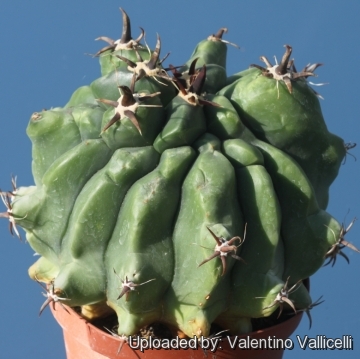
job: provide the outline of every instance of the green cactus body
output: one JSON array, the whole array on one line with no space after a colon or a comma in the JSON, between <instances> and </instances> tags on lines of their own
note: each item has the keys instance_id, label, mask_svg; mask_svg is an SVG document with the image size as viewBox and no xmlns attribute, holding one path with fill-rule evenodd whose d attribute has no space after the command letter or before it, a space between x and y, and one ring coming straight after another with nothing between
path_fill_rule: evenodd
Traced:
<instances>
[{"instance_id":1,"label":"green cactus body","mask_svg":"<svg viewBox=\"0 0 360 359\"><path fill-rule=\"evenodd\" d=\"M166 124L154 142L154 146L157 151L161 153L166 149L186 145L190 145L206 131L206 120L203 111L202 106L193 106L180 97L175 97L166 109Z\"/></svg>"},{"instance_id":2,"label":"green cactus body","mask_svg":"<svg viewBox=\"0 0 360 359\"><path fill-rule=\"evenodd\" d=\"M120 85L130 87L133 77L133 73L126 70L122 72L118 70L114 70L114 71L93 81L91 87L93 93L96 99L100 99L102 98L116 101L119 96L119 90L118 88ZM135 83L135 91L140 92L146 92L151 93L160 92L161 103L166 106L176 94L174 86L169 82L164 79L157 80L153 78L144 77ZM170 89L167 91L162 91L165 85ZM161 80L164 84L160 83ZM106 108L103 104L102 107Z\"/></svg>"},{"instance_id":3,"label":"green cactus body","mask_svg":"<svg viewBox=\"0 0 360 359\"><path fill-rule=\"evenodd\" d=\"M154 77L148 77L142 78L137 81L135 85L135 92L143 92L154 93L159 92L159 98L163 107L166 107L176 95L176 90L173 84L168 80L164 78L157 79L155 75ZM164 86L166 89L164 92Z\"/></svg>"},{"instance_id":4,"label":"green cactus body","mask_svg":"<svg viewBox=\"0 0 360 359\"><path fill-rule=\"evenodd\" d=\"M243 231L243 224L241 210L236 200L235 175L233 168L228 161L220 152L209 149L201 152L197 160L184 181L182 199L178 219L174 230L173 239L175 254L175 266L174 279L165 299L165 320L177 326L189 336L198 335L208 335L211 322L225 309L230 286L230 273L235 261L230 256L226 259L227 265L226 271L222 276L223 268L221 261L216 258L210 261L199 268L195 268L212 253L207 248L214 248L214 239L209 232L208 227L217 235L229 240Z\"/></svg>"},{"instance_id":5,"label":"green cactus body","mask_svg":"<svg viewBox=\"0 0 360 359\"><path fill-rule=\"evenodd\" d=\"M66 108L68 107L72 107L80 104L84 104L97 105L97 102L95 97L90 86L83 86L74 91L74 92L68 102L64 107Z\"/></svg>"},{"instance_id":6,"label":"green cactus body","mask_svg":"<svg viewBox=\"0 0 360 359\"><path fill-rule=\"evenodd\" d=\"M95 174L86 184L77 198L69 222L66 233L62 240L60 272L53 283L56 290L69 298L68 305L75 306L97 303L106 299L106 272L103 258L107 245L115 226L120 206L129 188L139 179L153 169L157 165L159 154L151 147L120 149L115 152L106 166Z\"/></svg>"},{"instance_id":7,"label":"green cactus body","mask_svg":"<svg viewBox=\"0 0 360 359\"><path fill-rule=\"evenodd\" d=\"M205 92L214 94L226 85L227 77L226 71L227 41L222 40L222 34L228 30L222 27L217 34L209 36L206 40L201 41L194 50L190 58L182 68L181 70L185 75L195 60L197 68L199 68L206 64L207 72L203 90ZM233 45L237 47L237 45L231 44Z\"/></svg>"},{"instance_id":8,"label":"green cactus body","mask_svg":"<svg viewBox=\"0 0 360 359\"><path fill-rule=\"evenodd\" d=\"M198 58L197 66L200 67L204 65L213 64L219 65L223 68L226 68L226 64L227 46L221 39L225 29L220 29L219 33L215 35L211 35L206 39L197 44L190 58L186 63L185 68L189 68L194 59Z\"/></svg>"},{"instance_id":9,"label":"green cactus body","mask_svg":"<svg viewBox=\"0 0 360 359\"><path fill-rule=\"evenodd\" d=\"M226 84L226 80L227 76L225 68L216 64L210 64L206 66L207 70L207 74L204 85L203 90L204 92L213 94L220 90Z\"/></svg>"},{"instance_id":10,"label":"green cactus body","mask_svg":"<svg viewBox=\"0 0 360 359\"><path fill-rule=\"evenodd\" d=\"M108 291L108 303L117 313L120 319L118 333L128 335L134 333L143 326L161 318L161 308L160 301L171 282L174 269L173 259L174 255L171 237L176 214L181 194L181 186L182 180L195 158L195 152L189 147L182 147L165 151L162 155L160 162L157 168L137 182L128 193L122 206L117 223L106 254ZM121 290L119 277L123 282L126 278L138 284L145 281L154 280L139 288L140 294L134 293L126 293L124 298L118 299Z\"/></svg>"},{"instance_id":11,"label":"green cactus body","mask_svg":"<svg viewBox=\"0 0 360 359\"><path fill-rule=\"evenodd\" d=\"M48 260L44 257L40 257L29 269L28 272L29 276L34 280L36 280L42 282L49 283L54 280L57 276L59 272L59 267Z\"/></svg>"},{"instance_id":12,"label":"green cactus body","mask_svg":"<svg viewBox=\"0 0 360 359\"><path fill-rule=\"evenodd\" d=\"M131 35L131 26L130 19L126 12L121 7L120 9L122 16L123 25L121 39L115 40L105 36L98 37L96 40L102 40L108 43L109 45L99 50L94 56L99 58L100 67L102 76L105 76L116 68L123 68L128 67L126 63L117 56L121 56L133 62L137 61L139 56L140 56L147 60L151 52L139 43L145 35L145 31L141 28L140 36L136 39L133 39Z\"/></svg>"},{"instance_id":13,"label":"green cactus body","mask_svg":"<svg viewBox=\"0 0 360 359\"><path fill-rule=\"evenodd\" d=\"M227 86L232 84L241 78L247 76L247 82L248 81L252 78L253 80L259 76L259 74L258 69L254 68L249 68L239 72L228 77L226 81L226 87L223 88L224 92L231 91L233 90L233 87L227 87ZM248 76L252 76L250 77L248 77Z\"/></svg>"},{"instance_id":14,"label":"green cactus body","mask_svg":"<svg viewBox=\"0 0 360 359\"><path fill-rule=\"evenodd\" d=\"M290 293L289 297L294 303L295 308L298 310L306 310L311 305L312 301L308 290L304 285L305 284L301 283L296 287L296 289Z\"/></svg>"},{"instance_id":15,"label":"green cactus body","mask_svg":"<svg viewBox=\"0 0 360 359\"><path fill-rule=\"evenodd\" d=\"M42 179L43 186L36 190L29 196L23 196L13 202L13 210L17 217L25 219L18 221L27 230L27 240L35 251L49 260L54 263L58 263L58 256L60 252L61 240L65 232L68 219L70 215L76 198L85 184L91 177L96 172L109 160L112 152L101 139L98 140L90 140L80 143L54 161L44 175Z\"/></svg>"},{"instance_id":16,"label":"green cactus body","mask_svg":"<svg viewBox=\"0 0 360 359\"><path fill-rule=\"evenodd\" d=\"M204 111L206 116L207 122L208 131L216 135L222 140L232 139L241 137L245 129L245 127L236 111L229 100L225 96L219 95L208 95L207 98L211 101L220 105L220 107L208 106L204 107Z\"/></svg>"},{"instance_id":17,"label":"green cactus body","mask_svg":"<svg viewBox=\"0 0 360 359\"><path fill-rule=\"evenodd\" d=\"M269 315L277 308L272 308L268 310L263 309L271 303L283 285L281 278L276 277L272 270L273 261L278 244L280 235L281 212L275 191L272 184L271 178L263 166L263 157L258 149L241 140L229 140L224 142L224 149L226 154L235 167L238 185L238 194L245 220L247 224L246 233L247 238L244 243L241 254L244 262L237 262L233 271L232 283L233 289L231 305L225 316L230 317L241 317L256 318Z\"/></svg>"},{"instance_id":18,"label":"green cactus body","mask_svg":"<svg viewBox=\"0 0 360 359\"><path fill-rule=\"evenodd\" d=\"M93 93L96 99L105 99L112 100L116 101L119 97L119 85L131 87L130 86L133 74L126 69L122 71L115 70L110 73L99 78L93 81L90 86ZM107 107L104 105L100 104L104 109Z\"/></svg>"},{"instance_id":19,"label":"green cactus body","mask_svg":"<svg viewBox=\"0 0 360 359\"><path fill-rule=\"evenodd\" d=\"M75 122L79 129L82 142L89 139L98 139L101 131L101 125L104 113L104 111L99 105L81 104L70 109Z\"/></svg>"},{"instance_id":20,"label":"green cactus body","mask_svg":"<svg viewBox=\"0 0 360 359\"><path fill-rule=\"evenodd\" d=\"M160 40L159 36L156 49L148 60L139 59L135 62L123 57L121 58L117 57L118 60L122 61L124 65L116 68L111 72L107 73L103 76L93 81L90 86L95 97L99 99L106 99L114 101L118 99L118 86L126 86L131 88L131 84L134 76L136 80L134 91L153 93L159 92L159 97L163 106L166 106L176 94L175 87L170 83L170 78L166 73L159 62L160 46ZM163 91L165 85L168 91Z\"/></svg>"},{"instance_id":21,"label":"green cactus body","mask_svg":"<svg viewBox=\"0 0 360 359\"><path fill-rule=\"evenodd\" d=\"M47 283L47 300L41 308L53 300L72 307L81 306L81 312L89 320L111 313L118 317L118 335L133 335L154 322L162 322L190 337L212 335L211 326L214 322L235 335L250 331L261 322L277 321L277 317L286 318L291 311L308 311L316 305L301 282L316 272L328 258L335 263L336 255L346 246L359 251L343 239L353 223L346 229L326 211L329 187L337 174L346 150L342 139L328 132L316 95L305 80L319 64L309 65L299 74L290 60L291 47L286 44L286 52L280 64L273 66L262 56L267 68L257 66L226 77L226 41L221 39L225 29L199 43L187 63L180 68L171 65L165 70L160 59L160 36L153 51L140 45L144 29L136 40L131 38L129 18L121 8L124 23L121 39L97 38L109 44L94 55L100 59L102 75L75 91L66 105L32 115L26 132L32 141L32 167L35 186L16 188L16 178L12 179L12 190L0 193L7 210L0 217L9 219L11 233L20 236L17 225L25 229L27 241L40 257L29 269L30 278Z\"/></svg>"},{"instance_id":22,"label":"green cactus body","mask_svg":"<svg viewBox=\"0 0 360 359\"><path fill-rule=\"evenodd\" d=\"M285 259L284 248L284 243L282 237L280 236L278 243L276 247L273 259L272 267L271 269L274 274L278 277L280 278L284 278Z\"/></svg>"},{"instance_id":23,"label":"green cactus body","mask_svg":"<svg viewBox=\"0 0 360 359\"><path fill-rule=\"evenodd\" d=\"M221 142L217 137L210 133L206 133L199 137L193 144L193 148L195 149L200 153L206 151L213 151L215 150L221 152L221 147L222 143Z\"/></svg>"},{"instance_id":24,"label":"green cactus body","mask_svg":"<svg viewBox=\"0 0 360 359\"><path fill-rule=\"evenodd\" d=\"M264 77L257 69L252 71L219 92L232 100L241 117L257 137L275 146L293 157L301 166L310 180L315 190L319 204L324 210L328 203L328 188L337 175L341 163L345 155L344 143L340 138L328 132L321 111L318 99L305 80L292 81L292 93L290 93L284 83ZM253 74L257 71L257 76Z\"/></svg>"},{"instance_id":25,"label":"green cactus body","mask_svg":"<svg viewBox=\"0 0 360 359\"><path fill-rule=\"evenodd\" d=\"M294 283L301 279L307 278L314 273L323 265L326 253L331 246L340 237L341 225L324 211L319 208L313 188L309 180L304 173L299 165L295 162L286 154L272 146L261 141L256 141L264 156L265 160L265 166L271 176L282 209L283 217L282 228L285 250L285 265L284 278L290 277L290 283Z\"/></svg>"},{"instance_id":26,"label":"green cactus body","mask_svg":"<svg viewBox=\"0 0 360 359\"><path fill-rule=\"evenodd\" d=\"M41 186L43 176L53 162L63 154L70 149L81 142L81 135L72 115L66 110L52 110L48 111L43 111L40 113L34 113L31 117L27 130L27 134L32 142L32 158L33 156L32 169L33 175L36 185ZM64 138L64 131L68 135Z\"/></svg>"}]
</instances>

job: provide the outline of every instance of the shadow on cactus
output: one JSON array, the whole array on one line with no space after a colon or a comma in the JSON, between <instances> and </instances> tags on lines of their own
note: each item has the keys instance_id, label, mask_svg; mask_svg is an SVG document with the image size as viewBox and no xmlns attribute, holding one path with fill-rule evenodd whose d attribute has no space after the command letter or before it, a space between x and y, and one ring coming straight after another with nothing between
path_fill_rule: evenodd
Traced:
<instances>
[{"instance_id":1,"label":"shadow on cactus","mask_svg":"<svg viewBox=\"0 0 360 359\"><path fill-rule=\"evenodd\" d=\"M231 76L226 73L227 41L222 39L225 29L200 42L186 62L164 68L159 58L161 43L158 35L154 52L142 43L145 31L134 41L131 36L130 21L125 11L121 9L124 24L121 40L101 36L109 44L94 55L100 59L102 76L76 91L65 106L33 114L26 131L32 143L34 186L16 188L16 179L12 178L12 190L0 194L6 210L1 216L8 219L11 233L20 238L19 226L25 230L27 243L41 256L29 269L30 278L44 283L46 300L40 312L50 303L76 307L89 321L116 314L118 337L134 335L150 324L159 323L187 337L213 335L212 327L221 328L235 335L249 332L270 317L272 325L298 311L309 312L320 301L313 302L303 282L326 263L334 265L338 254L348 260L342 249L360 250L344 239L354 221L346 228L326 212L329 187L335 178L348 150L354 147L328 131L321 111L318 95L306 80L320 64L308 65L298 73L290 57L292 49L288 44L280 64L273 65L262 55L266 68L257 65Z\"/></svg>"}]
</instances>

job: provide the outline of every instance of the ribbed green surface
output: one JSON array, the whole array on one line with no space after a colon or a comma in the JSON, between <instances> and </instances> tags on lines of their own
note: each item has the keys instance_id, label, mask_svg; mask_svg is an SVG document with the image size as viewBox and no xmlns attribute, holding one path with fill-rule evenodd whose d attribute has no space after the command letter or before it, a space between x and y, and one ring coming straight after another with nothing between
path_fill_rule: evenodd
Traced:
<instances>
[{"instance_id":1,"label":"ribbed green surface","mask_svg":"<svg viewBox=\"0 0 360 359\"><path fill-rule=\"evenodd\" d=\"M292 80L292 94L282 82L263 76L257 68L226 77L226 44L208 39L199 44L184 67L173 71L178 79L174 83L157 62L157 70L141 76L134 86L134 95L127 98L119 90L119 86L131 87L133 72L116 54L140 63L134 49L101 53L102 76L75 92L65 107L33 114L27 132L33 144L33 176L37 187L19 188L12 203L16 224L25 229L28 242L41 257L30 269L30 275L48 283L53 282L56 293L71 307L107 302L119 317L118 334L133 335L142 327L158 320L179 328L187 335L209 335L211 324L216 321L236 334L252 329L250 319L271 315L279 306L272 304L289 276L289 287L315 273L323 264L327 251L340 237L341 225L325 211L329 187L336 176L345 153L343 141L327 131L318 100L305 79ZM305 309L312 301L305 289L292 293L296 309ZM216 242L213 235L233 246L225 253L206 261L214 252ZM197 62L190 81L187 72L196 58ZM142 48L139 54L148 62L151 55ZM105 126L114 118L119 120L105 130ZM205 83L200 86L197 82L204 75ZM161 92L149 98L143 96Z\"/></svg>"}]
</instances>

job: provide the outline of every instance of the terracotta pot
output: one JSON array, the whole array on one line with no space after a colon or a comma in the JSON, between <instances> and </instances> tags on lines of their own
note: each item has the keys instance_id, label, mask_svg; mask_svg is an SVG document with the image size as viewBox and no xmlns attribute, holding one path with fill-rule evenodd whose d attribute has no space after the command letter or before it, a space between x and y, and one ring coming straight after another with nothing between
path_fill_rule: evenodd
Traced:
<instances>
[{"instance_id":1,"label":"terracotta pot","mask_svg":"<svg viewBox=\"0 0 360 359\"><path fill-rule=\"evenodd\" d=\"M113 359L127 358L134 359L162 359L160 358L173 359L177 358L192 359L208 358L215 359L227 359L240 357L243 359L281 359L283 355L283 349L269 350L258 350L230 349L230 340L232 344L236 339L246 341L253 339L262 339L274 338L286 340L292 334L301 321L302 313L299 313L288 320L269 328L250 333L239 337L223 338L216 352L206 351L198 345L198 349L169 350L165 349L160 350L156 349L146 349L142 351L133 349L128 344L124 344L120 352L118 350L121 343L119 339L101 330L89 323L73 310L67 307L68 313L61 305L56 305L55 311L52 308L52 313L62 328L63 329L67 359L104 359L108 358Z\"/></svg>"}]
</instances>

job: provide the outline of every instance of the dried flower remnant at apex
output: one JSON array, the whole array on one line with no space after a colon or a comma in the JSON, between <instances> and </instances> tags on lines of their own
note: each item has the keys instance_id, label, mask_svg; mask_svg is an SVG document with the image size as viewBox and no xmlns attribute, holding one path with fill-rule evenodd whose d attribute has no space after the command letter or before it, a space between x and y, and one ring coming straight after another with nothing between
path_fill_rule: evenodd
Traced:
<instances>
[{"instance_id":1,"label":"dried flower remnant at apex","mask_svg":"<svg viewBox=\"0 0 360 359\"><path fill-rule=\"evenodd\" d=\"M99 37L94 40L102 40L108 43L109 45L99 50L94 56L95 57L99 56L103 53L109 50L115 51L125 49L135 49L141 47L140 42L144 36L145 32L141 27L141 33L137 39L133 40L131 36L131 27L130 20L128 16L124 10L121 7L120 9L122 13L123 21L123 26L122 35L120 39L114 40L108 37L104 36Z\"/></svg>"},{"instance_id":2,"label":"dried flower remnant at apex","mask_svg":"<svg viewBox=\"0 0 360 359\"><path fill-rule=\"evenodd\" d=\"M125 62L128 66L128 70L133 73L137 81L144 77L148 76L153 78L160 83L166 86L167 85L161 82L156 79L157 77L164 78L168 81L169 77L167 74L166 69L163 69L161 65L170 54L169 52L162 60L159 60L160 53L161 49L161 40L159 35L157 35L157 42L155 50L151 53L149 48L149 54L151 55L149 60L143 60L143 59L137 50L136 53L138 60L136 63L120 55L115 55L120 59Z\"/></svg>"},{"instance_id":3,"label":"dried flower remnant at apex","mask_svg":"<svg viewBox=\"0 0 360 359\"><path fill-rule=\"evenodd\" d=\"M188 103L193 106L206 105L217 107L222 107L214 102L208 100L202 96L201 92L206 78L206 67L204 64L200 70L195 70L195 66L197 59L195 59L192 63L188 72L183 74L176 71L176 70L172 65L170 69L174 73L173 82L179 91L178 96L185 100Z\"/></svg>"},{"instance_id":4,"label":"dried flower remnant at apex","mask_svg":"<svg viewBox=\"0 0 360 359\"><path fill-rule=\"evenodd\" d=\"M207 39L210 41L214 41L214 42L218 41L235 47L236 48L240 49L240 47L236 44L223 39L222 38L223 34L228 32L228 29L226 28L220 28L216 34L214 34L210 35Z\"/></svg>"}]
</instances>

